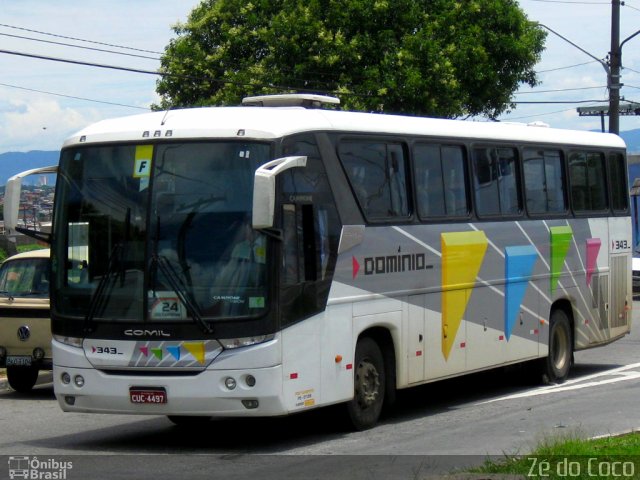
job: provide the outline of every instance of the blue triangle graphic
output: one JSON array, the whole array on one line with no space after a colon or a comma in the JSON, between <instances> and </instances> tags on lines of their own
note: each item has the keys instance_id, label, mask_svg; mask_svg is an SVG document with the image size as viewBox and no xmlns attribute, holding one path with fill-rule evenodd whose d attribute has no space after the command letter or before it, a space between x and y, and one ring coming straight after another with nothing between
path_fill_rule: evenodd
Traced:
<instances>
[{"instance_id":1,"label":"blue triangle graphic","mask_svg":"<svg viewBox=\"0 0 640 480\"><path fill-rule=\"evenodd\" d=\"M170 346L172 347L167 347L166 349L175 359L179 361L180 359L180 346Z\"/></svg>"},{"instance_id":2,"label":"blue triangle graphic","mask_svg":"<svg viewBox=\"0 0 640 480\"><path fill-rule=\"evenodd\" d=\"M526 246L505 247L505 274L506 278L505 297L505 335L508 341L518 317L519 311L532 275L537 256L536 250L532 245Z\"/></svg>"}]
</instances>

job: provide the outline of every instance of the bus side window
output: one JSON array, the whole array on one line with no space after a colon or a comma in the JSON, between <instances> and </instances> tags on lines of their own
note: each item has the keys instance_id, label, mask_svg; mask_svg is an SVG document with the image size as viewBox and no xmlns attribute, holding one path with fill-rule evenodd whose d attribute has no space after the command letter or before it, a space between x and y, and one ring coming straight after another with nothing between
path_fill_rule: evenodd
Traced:
<instances>
[{"instance_id":1,"label":"bus side window","mask_svg":"<svg viewBox=\"0 0 640 480\"><path fill-rule=\"evenodd\" d=\"M467 216L469 211L466 193L466 178L464 149L460 146L431 144L417 144L414 148L414 174L416 185L418 215L422 218L446 216L451 217Z\"/></svg>"},{"instance_id":2,"label":"bus side window","mask_svg":"<svg viewBox=\"0 0 640 480\"><path fill-rule=\"evenodd\" d=\"M514 148L500 147L479 147L473 149L474 177L474 186L478 215L515 215L521 212L519 197L516 152Z\"/></svg>"},{"instance_id":3,"label":"bus side window","mask_svg":"<svg viewBox=\"0 0 640 480\"><path fill-rule=\"evenodd\" d=\"M616 152L609 155L609 163L608 161L612 196L612 204L614 211L623 212L627 211L629 198L628 192L627 177L625 167L624 156Z\"/></svg>"},{"instance_id":4,"label":"bus side window","mask_svg":"<svg viewBox=\"0 0 640 480\"><path fill-rule=\"evenodd\" d=\"M417 145L414 150L414 168L417 197L417 207L418 213L421 218L437 216L441 216L445 214L445 206L441 162L440 149L439 145Z\"/></svg>"},{"instance_id":5,"label":"bus side window","mask_svg":"<svg viewBox=\"0 0 640 480\"><path fill-rule=\"evenodd\" d=\"M465 156L463 148L459 146L443 146L441 152L443 175L443 179L445 190L445 202L447 215L452 216L467 216L469 212L467 196L466 179Z\"/></svg>"},{"instance_id":6,"label":"bus side window","mask_svg":"<svg viewBox=\"0 0 640 480\"><path fill-rule=\"evenodd\" d=\"M368 140L345 140L340 143L338 149L338 155L346 173L357 200L366 218L372 221L383 221L400 217L408 217L410 213L407 191L406 157L402 144Z\"/></svg>"},{"instance_id":7,"label":"bus side window","mask_svg":"<svg viewBox=\"0 0 640 480\"><path fill-rule=\"evenodd\" d=\"M524 183L527 209L530 214L562 213L566 211L563 164L560 150L526 148L523 152Z\"/></svg>"},{"instance_id":8,"label":"bus side window","mask_svg":"<svg viewBox=\"0 0 640 480\"><path fill-rule=\"evenodd\" d=\"M606 177L604 165L604 156L596 152L572 152L569 158L569 174L570 178L572 207L577 212L603 212L608 208L608 204L606 184Z\"/></svg>"}]
</instances>

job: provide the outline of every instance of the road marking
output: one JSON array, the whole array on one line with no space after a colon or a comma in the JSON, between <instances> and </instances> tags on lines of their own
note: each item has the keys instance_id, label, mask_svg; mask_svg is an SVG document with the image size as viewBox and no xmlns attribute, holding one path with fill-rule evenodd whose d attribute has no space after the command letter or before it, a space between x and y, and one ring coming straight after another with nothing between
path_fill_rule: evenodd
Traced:
<instances>
[{"instance_id":1,"label":"road marking","mask_svg":"<svg viewBox=\"0 0 640 480\"><path fill-rule=\"evenodd\" d=\"M562 384L542 387L516 394L504 396L476 404L481 405L506 400L517 399L543 395L594 387L625 381L640 379L640 371L629 371L640 367L640 363L635 363L605 371L570 380ZM610 377L615 376L612 378L606 378L597 380L602 377Z\"/></svg>"}]
</instances>

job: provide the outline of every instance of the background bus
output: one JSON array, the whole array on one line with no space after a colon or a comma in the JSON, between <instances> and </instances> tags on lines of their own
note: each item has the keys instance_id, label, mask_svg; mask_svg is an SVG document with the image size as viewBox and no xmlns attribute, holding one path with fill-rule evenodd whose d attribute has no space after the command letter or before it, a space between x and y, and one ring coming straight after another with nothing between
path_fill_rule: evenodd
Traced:
<instances>
[{"instance_id":1,"label":"background bus","mask_svg":"<svg viewBox=\"0 0 640 480\"><path fill-rule=\"evenodd\" d=\"M167 111L105 121L91 126L68 139L63 146L56 184L52 253L52 318L55 394L64 411L168 415L177 424L199 416L265 416L286 414L343 402L356 429L375 425L384 403L392 403L396 389L514 363L535 361L547 382L567 379L574 351L609 343L629 332L631 299L631 234L625 146L619 136L518 125L468 122L290 107L294 105L317 106L327 98L307 95L251 98L248 106Z\"/></svg>"}]
</instances>

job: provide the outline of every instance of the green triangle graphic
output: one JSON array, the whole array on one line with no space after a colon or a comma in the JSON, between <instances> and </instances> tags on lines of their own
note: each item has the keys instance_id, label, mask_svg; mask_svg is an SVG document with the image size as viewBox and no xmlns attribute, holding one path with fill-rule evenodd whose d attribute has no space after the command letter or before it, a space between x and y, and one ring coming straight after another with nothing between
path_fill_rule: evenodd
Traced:
<instances>
[{"instance_id":1,"label":"green triangle graphic","mask_svg":"<svg viewBox=\"0 0 640 480\"><path fill-rule=\"evenodd\" d=\"M550 227L551 255L551 292L552 296L557 287L558 281L563 268L566 257L570 247L573 235L571 227L567 226L561 226L559 227Z\"/></svg>"},{"instance_id":2,"label":"green triangle graphic","mask_svg":"<svg viewBox=\"0 0 640 480\"><path fill-rule=\"evenodd\" d=\"M154 356L160 360L162 360L163 355L162 350L161 348L156 348L149 350L152 352Z\"/></svg>"}]
</instances>

